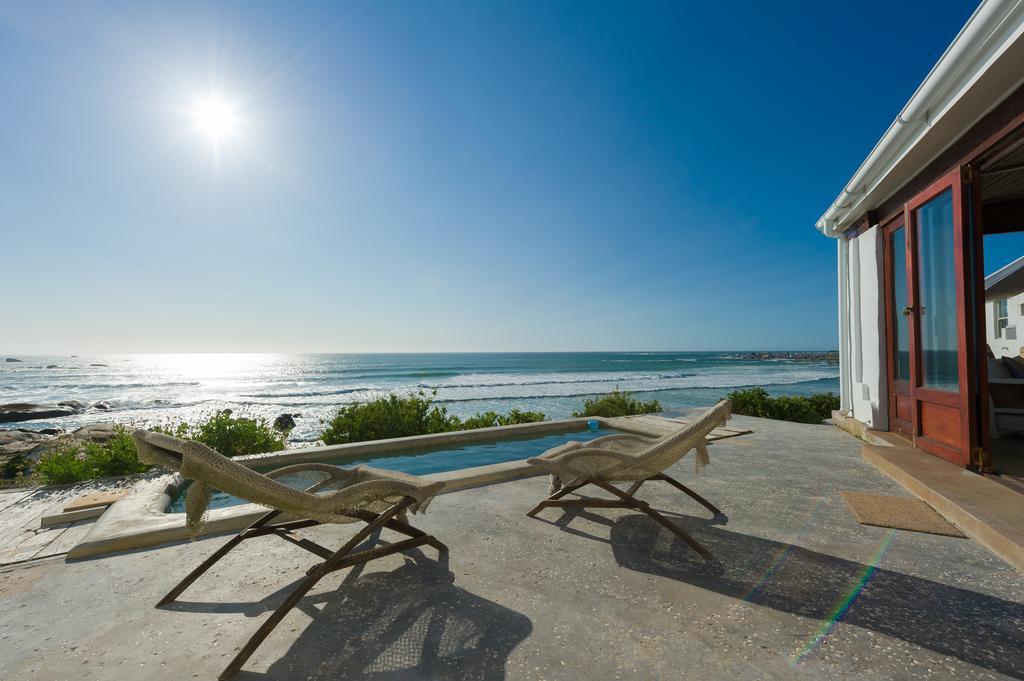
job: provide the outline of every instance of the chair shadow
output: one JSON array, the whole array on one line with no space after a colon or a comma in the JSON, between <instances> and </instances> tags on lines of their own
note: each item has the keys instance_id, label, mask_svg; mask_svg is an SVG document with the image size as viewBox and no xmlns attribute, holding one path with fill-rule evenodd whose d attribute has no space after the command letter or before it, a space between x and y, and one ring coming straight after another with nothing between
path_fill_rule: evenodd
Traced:
<instances>
[{"instance_id":1,"label":"chair shadow","mask_svg":"<svg viewBox=\"0 0 1024 681\"><path fill-rule=\"evenodd\" d=\"M706 563L681 540L665 541L667 534L647 516L629 515L612 523L610 541L616 562L625 568L680 581L778 611L828 621L839 611L840 621L902 640L1008 676L1024 679L1024 608L1022 604L880 568L791 545L734 532L697 520L686 525L691 534L714 554L716 560ZM851 594L855 597L844 612L840 607ZM863 581L859 596L854 590Z\"/></svg>"},{"instance_id":2,"label":"chair shadow","mask_svg":"<svg viewBox=\"0 0 1024 681\"><path fill-rule=\"evenodd\" d=\"M257 617L266 612L273 611L305 578L304 574L256 601L200 601L188 599L188 591L172 602L159 607L164 610L180 612L198 612L218 614L243 614L248 617ZM377 530L368 539L354 548L356 552L368 550L391 543L381 538L381 533ZM359 564L347 570L346 581L354 575L360 574L365 568L365 564ZM448 556L445 552L436 561L447 566ZM420 550L412 550L403 555L414 555L422 559L423 555ZM240 552L253 549L244 545L235 550ZM312 596L306 596L303 601L315 598ZM201 582L207 575L203 575L197 581ZM314 560L308 567L316 565Z\"/></svg>"},{"instance_id":3,"label":"chair shadow","mask_svg":"<svg viewBox=\"0 0 1024 681\"><path fill-rule=\"evenodd\" d=\"M609 540L582 530L577 527L571 527L570 523L577 518L582 518L596 524L601 524L610 527L614 525L615 521L607 516L599 515L599 511L584 507L573 507L548 508L541 512L550 514L561 511L560 515L554 520L550 520L542 515L533 516L531 519L559 527L563 531L569 534L604 543L611 543ZM673 522L678 523L681 528L689 532L691 527L687 524L693 517L680 512L653 507L656 511ZM724 513L720 511L709 518L702 518L699 522L711 525L726 525L730 518ZM566 498L589 499L604 499L609 497L600 497L580 494L576 493ZM631 509L623 509L634 514L639 512Z\"/></svg>"},{"instance_id":4,"label":"chair shadow","mask_svg":"<svg viewBox=\"0 0 1024 681\"><path fill-rule=\"evenodd\" d=\"M340 588L305 597L297 607L313 619L293 645L263 674L242 670L235 679L332 679L345 678L374 679L459 679L487 681L504 679L508 656L534 629L529 617L457 587L446 561L437 562L414 550L405 553L407 564L390 571L367 573L357 569L348 573Z\"/></svg>"}]
</instances>

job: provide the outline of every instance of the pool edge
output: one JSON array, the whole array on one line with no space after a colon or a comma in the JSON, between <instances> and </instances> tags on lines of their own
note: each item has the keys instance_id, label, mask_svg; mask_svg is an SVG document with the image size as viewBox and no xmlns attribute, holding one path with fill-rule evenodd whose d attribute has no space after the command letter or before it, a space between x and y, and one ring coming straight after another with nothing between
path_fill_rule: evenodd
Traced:
<instances>
[{"instance_id":1,"label":"pool edge","mask_svg":"<svg viewBox=\"0 0 1024 681\"><path fill-rule=\"evenodd\" d=\"M165 513L175 489L183 480L178 473L169 474L139 483L129 496L113 504L95 523L87 535L67 553L66 560L71 561L191 539L182 513ZM494 427L482 429L341 445L294 450L300 457L280 461L281 453L270 456L239 457L246 464L283 465L322 458L325 454L337 459L348 455L355 459L370 453L384 453L409 446L410 441L420 446L489 441L495 432L529 434L553 431L568 425L575 425L591 419L576 418L565 420ZM446 483L440 494L446 494L466 489L542 475L524 460L512 461L425 475L426 479ZM264 508L254 504L244 504L211 510L199 536L206 536L244 528L265 512ZM648 435L662 435L640 424L630 424L625 428L618 420L595 417L602 427Z\"/></svg>"}]
</instances>

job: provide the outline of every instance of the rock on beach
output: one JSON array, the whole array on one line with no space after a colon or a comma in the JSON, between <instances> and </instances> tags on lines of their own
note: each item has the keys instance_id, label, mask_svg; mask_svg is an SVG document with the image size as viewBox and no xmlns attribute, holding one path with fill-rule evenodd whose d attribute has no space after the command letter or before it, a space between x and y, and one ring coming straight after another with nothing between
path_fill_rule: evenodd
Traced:
<instances>
[{"instance_id":1,"label":"rock on beach","mask_svg":"<svg viewBox=\"0 0 1024 681\"><path fill-rule=\"evenodd\" d=\"M0 404L0 423L57 418L74 415L82 412L85 407L82 403L75 401L65 401L54 404L15 403Z\"/></svg>"}]
</instances>

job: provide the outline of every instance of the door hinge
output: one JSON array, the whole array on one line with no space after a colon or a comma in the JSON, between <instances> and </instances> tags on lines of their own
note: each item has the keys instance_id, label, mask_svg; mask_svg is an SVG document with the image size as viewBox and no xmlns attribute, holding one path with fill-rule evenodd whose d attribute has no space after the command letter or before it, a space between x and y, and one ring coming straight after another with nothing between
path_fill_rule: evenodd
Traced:
<instances>
[{"instance_id":1,"label":"door hinge","mask_svg":"<svg viewBox=\"0 0 1024 681\"><path fill-rule=\"evenodd\" d=\"M974 164L969 164L962 167L962 179L964 183L968 184L972 184L975 178L976 169Z\"/></svg>"}]
</instances>

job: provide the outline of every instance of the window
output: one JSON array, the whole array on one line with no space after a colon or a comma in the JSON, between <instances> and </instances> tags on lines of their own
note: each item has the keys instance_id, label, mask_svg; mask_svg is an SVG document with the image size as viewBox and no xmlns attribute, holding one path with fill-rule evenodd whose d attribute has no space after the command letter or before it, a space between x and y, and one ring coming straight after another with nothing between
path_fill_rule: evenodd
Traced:
<instances>
[{"instance_id":1,"label":"window","mask_svg":"<svg viewBox=\"0 0 1024 681\"><path fill-rule=\"evenodd\" d=\"M994 308L994 315L995 337L999 338L1003 337L1003 331L1008 325L1008 300L995 301Z\"/></svg>"}]
</instances>

